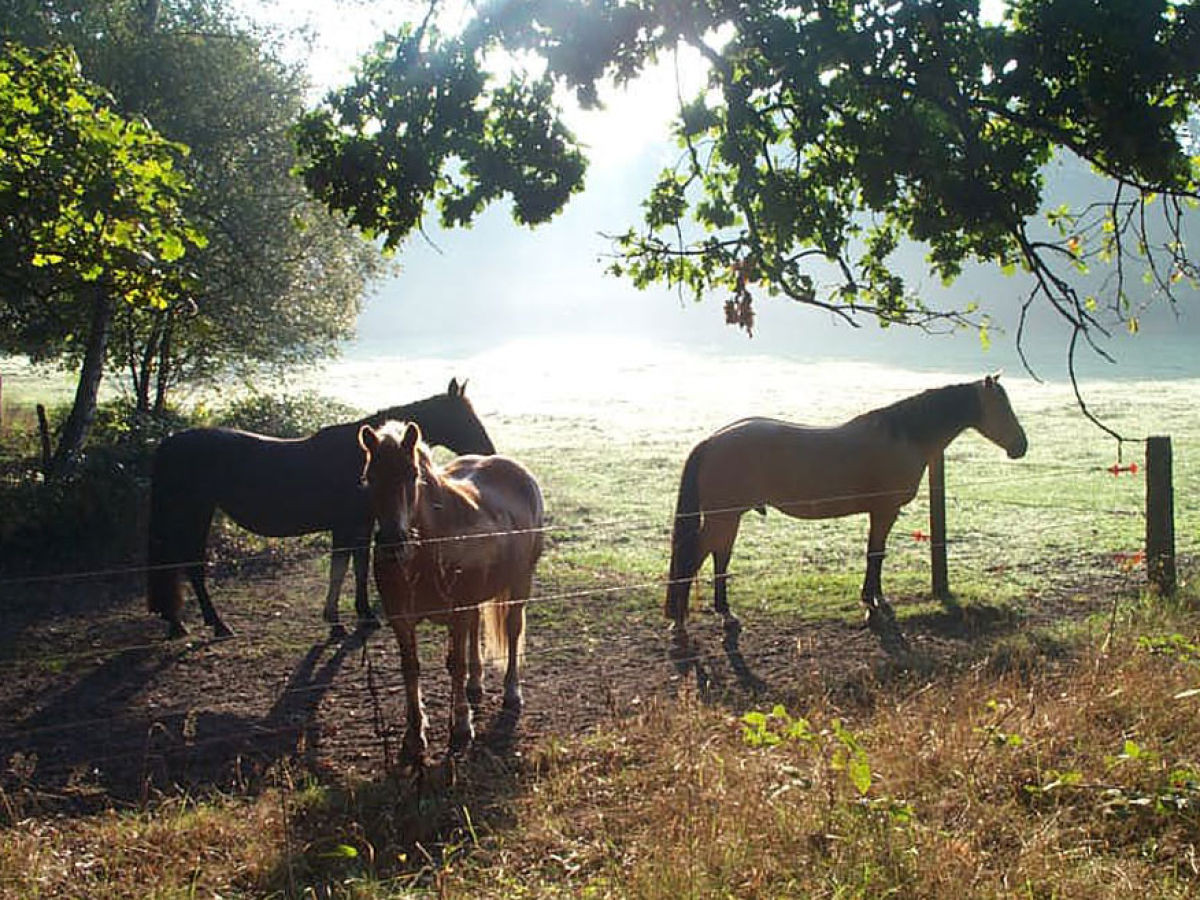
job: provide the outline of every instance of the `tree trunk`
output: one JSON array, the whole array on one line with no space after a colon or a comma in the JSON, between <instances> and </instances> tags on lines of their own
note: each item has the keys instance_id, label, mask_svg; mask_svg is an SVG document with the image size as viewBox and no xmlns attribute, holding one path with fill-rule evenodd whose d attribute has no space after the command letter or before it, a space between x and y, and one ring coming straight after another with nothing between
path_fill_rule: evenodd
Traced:
<instances>
[{"instance_id":1,"label":"tree trunk","mask_svg":"<svg viewBox=\"0 0 1200 900\"><path fill-rule=\"evenodd\" d=\"M103 375L114 310L108 286L98 282L87 289L91 306L91 319L84 358L71 411L62 429L57 447L47 476L52 479L64 476L78 460L95 418L100 385Z\"/></svg>"},{"instance_id":2,"label":"tree trunk","mask_svg":"<svg viewBox=\"0 0 1200 900\"><path fill-rule=\"evenodd\" d=\"M171 342L173 334L174 310L169 310L164 313L163 325L159 337L159 357L157 369L156 392L153 413L156 417L160 417L165 413L168 389L171 381L172 372L171 359Z\"/></svg>"}]
</instances>

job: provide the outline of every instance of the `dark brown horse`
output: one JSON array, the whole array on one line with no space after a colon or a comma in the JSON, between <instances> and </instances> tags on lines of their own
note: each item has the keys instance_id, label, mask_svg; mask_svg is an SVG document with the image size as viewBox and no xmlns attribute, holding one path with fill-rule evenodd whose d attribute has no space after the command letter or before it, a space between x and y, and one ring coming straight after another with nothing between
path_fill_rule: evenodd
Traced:
<instances>
[{"instance_id":1,"label":"dark brown horse","mask_svg":"<svg viewBox=\"0 0 1200 900\"><path fill-rule=\"evenodd\" d=\"M768 505L797 518L816 519L868 512L870 520L866 570L861 596L871 622L877 614L891 615L880 583L886 540L902 506L913 499L929 460L938 454L965 429L974 428L1015 459L1026 454L1027 439L996 376L978 381L933 389L861 415L837 427L810 427L764 418L748 418L726 426L698 444L686 460L680 484L673 530L669 581L665 611L680 636L684 630L692 581L709 554L714 562L714 609L724 617L726 628L737 629L738 621L729 611L726 587L728 565L742 515L751 508L763 513Z\"/></svg>"},{"instance_id":2,"label":"dark brown horse","mask_svg":"<svg viewBox=\"0 0 1200 900\"><path fill-rule=\"evenodd\" d=\"M433 442L459 453L494 453L494 445L465 395L465 386L452 379L446 392L403 406L389 408L357 421L327 427L304 439L280 439L229 429L199 427L164 438L154 457L148 548L148 607L170 623L169 637L187 633L181 619L183 600L179 576L188 574L206 622L218 637L232 633L215 611L205 585L205 551L213 513L219 508L244 529L279 538L331 530L333 549L324 619L338 627L338 597L350 559L355 558L356 614L366 625L374 622L367 591L371 514L367 493L362 481L362 453L358 440L359 429L398 417L419 422Z\"/></svg>"},{"instance_id":3,"label":"dark brown horse","mask_svg":"<svg viewBox=\"0 0 1200 900\"><path fill-rule=\"evenodd\" d=\"M359 439L366 457L365 476L378 526L373 567L384 610L398 640L407 701L406 730L402 745L405 761L422 764L427 747L426 721L420 693L416 625L425 619L449 626L447 664L451 678L451 750L464 748L473 738L471 707L482 700L483 649L495 660L506 660L503 707L514 713L522 706L519 669L525 622L524 604L530 595L534 570L543 549L544 502L536 480L521 464L502 456L463 456L440 468L433 462L416 423L388 422L377 429L364 424Z\"/></svg>"}]
</instances>

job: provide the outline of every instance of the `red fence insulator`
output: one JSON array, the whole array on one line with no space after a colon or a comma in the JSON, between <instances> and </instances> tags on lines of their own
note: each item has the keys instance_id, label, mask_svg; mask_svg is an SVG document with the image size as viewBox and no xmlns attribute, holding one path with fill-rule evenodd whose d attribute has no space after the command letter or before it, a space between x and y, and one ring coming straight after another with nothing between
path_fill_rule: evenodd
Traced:
<instances>
[{"instance_id":1,"label":"red fence insulator","mask_svg":"<svg viewBox=\"0 0 1200 900\"><path fill-rule=\"evenodd\" d=\"M1124 467L1118 463L1108 467L1106 471L1110 473L1115 477L1119 476L1122 472L1126 472L1137 475L1139 468L1136 462L1132 462Z\"/></svg>"}]
</instances>

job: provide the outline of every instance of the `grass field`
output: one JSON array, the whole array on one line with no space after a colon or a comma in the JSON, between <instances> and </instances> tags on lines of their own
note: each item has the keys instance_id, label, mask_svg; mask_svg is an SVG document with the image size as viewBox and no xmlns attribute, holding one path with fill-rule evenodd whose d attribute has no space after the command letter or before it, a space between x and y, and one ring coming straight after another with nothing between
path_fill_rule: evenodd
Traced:
<instances>
[{"instance_id":1,"label":"grass field","mask_svg":"<svg viewBox=\"0 0 1200 900\"><path fill-rule=\"evenodd\" d=\"M1093 384L1094 409L1130 437L1168 433L1173 440L1176 529L1183 585L1176 601L1145 596L1135 554L1144 541L1144 479L1104 471L1117 461L1117 443L1083 421L1067 387L1004 377L1030 440L1029 456L1014 463L976 434L965 435L947 454L950 578L958 609L1009 617L1017 627L962 643L963 651L807 682L800 671L800 644L775 669L797 673L784 695L706 695L679 681L675 692L645 692L581 732L543 732L515 756L473 755L419 783L395 771L328 776L284 759L256 789L169 795L74 816L39 814L37 799L12 788L0 797L0 897L116 896L475 897L1058 897L1193 896L1200 888L1200 621L1193 610L1200 520L1200 414L1197 381ZM690 446L722 423L752 413L827 424L951 379L927 373L836 368L818 377L815 369L736 359L670 375L632 360L604 384L535 386L553 375L553 359L545 372L472 381L472 396L498 447L528 464L544 486L551 529L529 614L531 664L543 649L561 666L581 665L586 646L661 627L659 614L677 477ZM730 604L750 627L821 636L849 634L857 620L865 526L861 519L801 522L748 515L735 551ZM895 526L884 581L915 633L942 607L929 597L927 510L923 492ZM307 544L261 580L223 585L229 608L270 610L300 584L318 587L324 571L317 544ZM256 555L274 551L248 541L225 544L227 554ZM840 650L832 645L814 657L836 674ZM1120 461L1141 463L1141 445L1131 442ZM21 759L8 759L9 785L18 784ZM651 660L631 677L651 678ZM571 705L565 693L541 702Z\"/></svg>"}]
</instances>

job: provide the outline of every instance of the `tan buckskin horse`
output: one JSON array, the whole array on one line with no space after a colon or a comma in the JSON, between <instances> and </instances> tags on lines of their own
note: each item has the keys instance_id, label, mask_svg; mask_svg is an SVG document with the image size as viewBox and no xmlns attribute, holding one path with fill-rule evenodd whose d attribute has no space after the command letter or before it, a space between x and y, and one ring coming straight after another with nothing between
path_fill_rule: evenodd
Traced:
<instances>
[{"instance_id":1,"label":"tan buckskin horse","mask_svg":"<svg viewBox=\"0 0 1200 900\"><path fill-rule=\"evenodd\" d=\"M932 389L861 415L837 427L810 427L767 418L747 418L725 426L695 446L685 462L677 500L665 611L679 637L684 634L692 583L701 565L711 553L714 566L714 610L723 617L726 629L737 630L739 622L729 611L726 582L729 562L742 515L752 508L764 514L768 505L797 518L816 519L867 513L870 519L866 571L861 594L870 624L880 624L875 617L893 615L882 590L881 574L887 538L901 508L914 498L927 464L965 429L974 428L1017 460L1027 452L1027 438L996 375L975 382Z\"/></svg>"},{"instance_id":2,"label":"tan buckskin horse","mask_svg":"<svg viewBox=\"0 0 1200 900\"><path fill-rule=\"evenodd\" d=\"M441 468L434 463L415 423L388 422L377 428L364 424L358 438L365 456L364 475L377 525L373 569L386 614L399 643L407 707L402 761L423 764L427 748L426 719L420 694L416 626L424 619L449 626L447 665L451 680L450 751L466 747L473 740L472 708L482 701L484 649L492 660L506 660L503 708L517 714L523 704L519 670L524 637L524 604L530 595L534 570L543 548L544 503L536 480L520 463L503 456L461 456Z\"/></svg>"}]
</instances>

